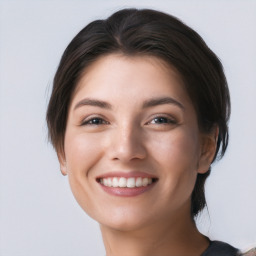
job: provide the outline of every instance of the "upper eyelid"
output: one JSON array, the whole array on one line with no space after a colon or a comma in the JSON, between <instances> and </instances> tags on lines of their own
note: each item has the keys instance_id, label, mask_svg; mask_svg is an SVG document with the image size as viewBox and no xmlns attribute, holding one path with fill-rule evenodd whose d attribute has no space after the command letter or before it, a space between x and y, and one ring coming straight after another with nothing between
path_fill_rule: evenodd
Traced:
<instances>
[{"instance_id":1,"label":"upper eyelid","mask_svg":"<svg viewBox=\"0 0 256 256\"><path fill-rule=\"evenodd\" d=\"M156 122L153 124L161 125L176 124L177 124L177 121L173 119L169 118L165 118L167 119L167 122L160 123L162 122L158 123ZM157 118L157 117L148 122L145 124L151 124L153 120Z\"/></svg>"},{"instance_id":2,"label":"upper eyelid","mask_svg":"<svg viewBox=\"0 0 256 256\"><path fill-rule=\"evenodd\" d=\"M176 120L178 119L173 116L169 114L159 113L161 114L156 114L150 117L149 121L151 121L156 118L162 118L160 117L175 121L178 121Z\"/></svg>"},{"instance_id":3,"label":"upper eyelid","mask_svg":"<svg viewBox=\"0 0 256 256\"><path fill-rule=\"evenodd\" d=\"M103 117L98 115L92 115L87 117L86 117L81 120L80 124L83 125L90 121L94 119L99 119L103 121L103 122L110 123L106 120L107 119Z\"/></svg>"},{"instance_id":4,"label":"upper eyelid","mask_svg":"<svg viewBox=\"0 0 256 256\"><path fill-rule=\"evenodd\" d=\"M157 119L163 118L169 120L174 120L172 121L176 120L173 118L161 115L160 116L156 116L152 118L152 120Z\"/></svg>"},{"instance_id":5,"label":"upper eyelid","mask_svg":"<svg viewBox=\"0 0 256 256\"><path fill-rule=\"evenodd\" d=\"M149 123L151 122L156 118L165 118L174 122L178 122L177 118L172 115L168 113L156 113L147 118L149 120L145 123ZM105 122L107 123L111 123L110 122L107 117L102 115L103 114L98 114L94 113L96 114L92 114L85 117L81 118L80 124L84 124L84 123L88 122L93 119L101 119Z\"/></svg>"}]
</instances>

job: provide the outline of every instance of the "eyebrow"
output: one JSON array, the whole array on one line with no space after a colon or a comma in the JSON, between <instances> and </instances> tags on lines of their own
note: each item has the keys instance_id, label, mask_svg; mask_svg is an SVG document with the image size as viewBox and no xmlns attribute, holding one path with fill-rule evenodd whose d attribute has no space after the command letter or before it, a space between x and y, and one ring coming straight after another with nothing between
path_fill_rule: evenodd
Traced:
<instances>
[{"instance_id":1,"label":"eyebrow","mask_svg":"<svg viewBox=\"0 0 256 256\"><path fill-rule=\"evenodd\" d=\"M112 109L111 105L108 103L104 101L94 99L86 98L80 101L75 105L74 110L82 106L94 106L106 109Z\"/></svg>"},{"instance_id":2,"label":"eyebrow","mask_svg":"<svg viewBox=\"0 0 256 256\"><path fill-rule=\"evenodd\" d=\"M144 102L143 107L143 108L147 108L159 105L170 104L172 104L182 109L183 110L186 108L178 101L170 97L161 97L159 98L153 98L148 100Z\"/></svg>"},{"instance_id":3,"label":"eyebrow","mask_svg":"<svg viewBox=\"0 0 256 256\"><path fill-rule=\"evenodd\" d=\"M153 98L145 101L142 106L143 109L152 107L160 105L168 104L172 104L184 110L185 108L180 102L170 97L160 97L158 98ZM110 104L107 102L99 100L89 98L85 98L77 103L74 108L74 110L82 106L94 106L99 107L105 109L111 110L112 108L111 104Z\"/></svg>"}]
</instances>

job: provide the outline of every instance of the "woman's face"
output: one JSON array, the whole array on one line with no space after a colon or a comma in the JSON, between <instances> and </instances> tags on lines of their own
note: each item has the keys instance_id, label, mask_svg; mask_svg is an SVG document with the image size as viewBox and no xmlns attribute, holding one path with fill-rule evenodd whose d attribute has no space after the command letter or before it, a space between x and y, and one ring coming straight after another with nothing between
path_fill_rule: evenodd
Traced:
<instances>
[{"instance_id":1,"label":"woman's face","mask_svg":"<svg viewBox=\"0 0 256 256\"><path fill-rule=\"evenodd\" d=\"M60 156L62 173L67 174L73 194L80 205L89 215L104 226L121 230L128 230L137 229L158 221L165 221L183 214L190 215L190 198L196 179L197 173L206 171L202 154L201 137L198 126L196 114L191 102L177 73L162 61L154 57L145 56L129 57L116 54L112 54L101 58L87 68L78 84L70 105L64 143L65 156Z\"/></svg>"}]
</instances>

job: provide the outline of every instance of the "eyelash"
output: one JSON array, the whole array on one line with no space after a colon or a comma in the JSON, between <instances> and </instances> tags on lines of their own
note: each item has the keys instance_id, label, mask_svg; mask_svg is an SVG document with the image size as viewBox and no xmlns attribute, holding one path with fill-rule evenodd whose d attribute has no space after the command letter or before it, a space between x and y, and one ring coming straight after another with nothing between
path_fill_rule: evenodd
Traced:
<instances>
[{"instance_id":1,"label":"eyelash","mask_svg":"<svg viewBox=\"0 0 256 256\"><path fill-rule=\"evenodd\" d=\"M161 115L157 116L156 116L148 122L145 124L147 125L151 124L153 121L153 124L160 125L166 125L171 124L169 125L177 124L177 121L172 118ZM104 120L103 118L99 117L92 117L88 119L82 121L81 126L88 125L94 125L96 126L109 124L109 122Z\"/></svg>"},{"instance_id":2,"label":"eyelash","mask_svg":"<svg viewBox=\"0 0 256 256\"><path fill-rule=\"evenodd\" d=\"M81 125L83 126L84 125L97 125L95 126L108 124L110 123L106 121L102 118L98 117L93 117L82 121ZM97 123L93 123L96 119L97 121ZM100 121L101 123L98 122Z\"/></svg>"},{"instance_id":3,"label":"eyelash","mask_svg":"<svg viewBox=\"0 0 256 256\"><path fill-rule=\"evenodd\" d=\"M150 120L152 121L147 122L147 124L151 124L154 120L154 123L152 124L161 125L170 125L177 124L177 121L175 119L168 117L167 117L163 115L158 115L160 116L156 116L152 119ZM158 122L160 120L162 121ZM155 120L159 120L157 121ZM165 122L162 122L163 121Z\"/></svg>"}]
</instances>

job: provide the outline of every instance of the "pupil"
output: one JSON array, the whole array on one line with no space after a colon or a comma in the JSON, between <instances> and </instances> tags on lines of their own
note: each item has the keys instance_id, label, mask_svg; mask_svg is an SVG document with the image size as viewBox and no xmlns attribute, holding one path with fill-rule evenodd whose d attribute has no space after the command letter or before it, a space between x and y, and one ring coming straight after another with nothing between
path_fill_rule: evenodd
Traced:
<instances>
[{"instance_id":1,"label":"pupil","mask_svg":"<svg viewBox=\"0 0 256 256\"><path fill-rule=\"evenodd\" d=\"M100 124L100 120L98 119L93 119L92 122L94 124Z\"/></svg>"},{"instance_id":2,"label":"pupil","mask_svg":"<svg viewBox=\"0 0 256 256\"><path fill-rule=\"evenodd\" d=\"M155 121L157 123L165 123L166 122L166 118L162 118L164 117L160 118L156 118Z\"/></svg>"}]
</instances>

